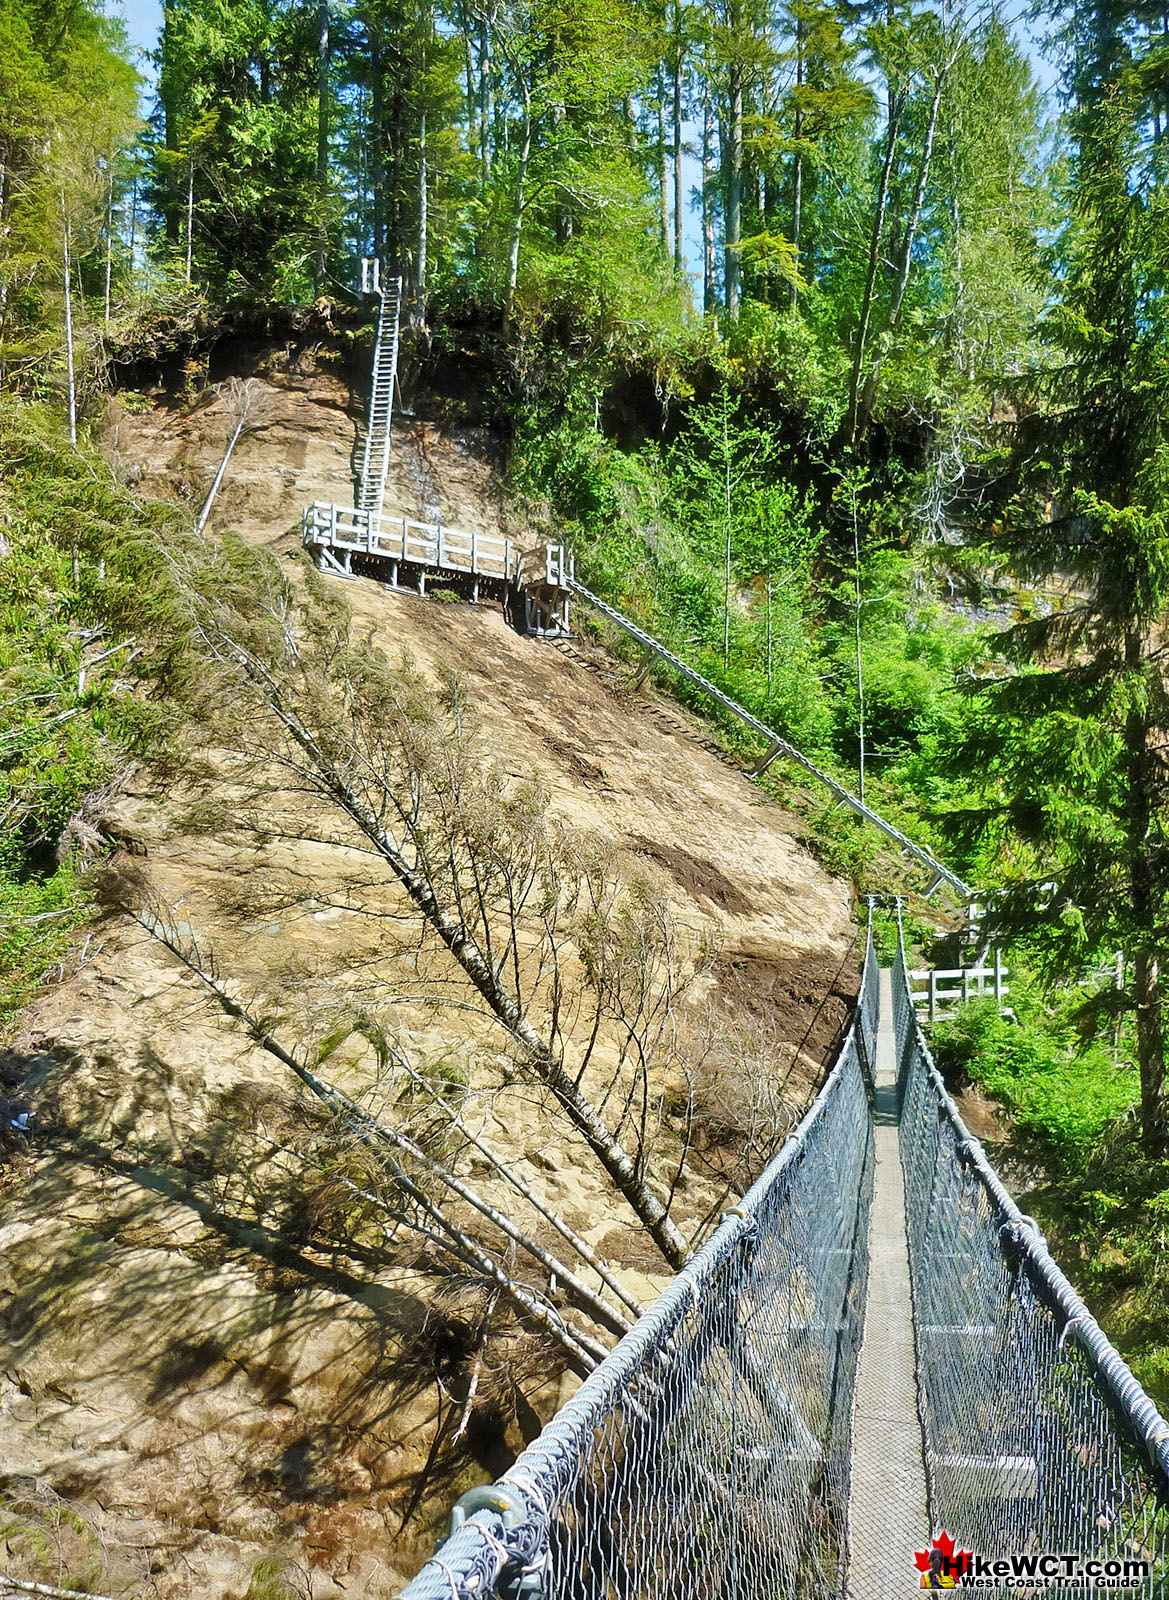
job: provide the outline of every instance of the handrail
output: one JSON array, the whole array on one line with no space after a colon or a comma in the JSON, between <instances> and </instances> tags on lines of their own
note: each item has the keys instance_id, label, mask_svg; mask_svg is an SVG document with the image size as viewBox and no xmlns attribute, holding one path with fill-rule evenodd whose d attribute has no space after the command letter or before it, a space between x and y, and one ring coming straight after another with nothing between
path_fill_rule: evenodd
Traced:
<instances>
[{"instance_id":1,"label":"handrail","mask_svg":"<svg viewBox=\"0 0 1169 1600\"><path fill-rule=\"evenodd\" d=\"M525 1593L539 1581L555 1499L564 1492L616 1396L629 1388L638 1373L650 1368L666 1372L671 1358L672 1342L683 1316L704 1304L704 1293L719 1266L759 1232L758 1215L789 1167L804 1160L810 1136L862 1061L875 1033L875 1018L867 1013L878 1003L875 949L870 929L860 991L852 1020L833 1066L804 1117L742 1199L724 1212L717 1229L622 1339L495 1485L470 1491L453 1511L450 1537L406 1589L402 1600L462 1600L466 1596L494 1597L503 1570L520 1568L521 1582L508 1593Z\"/></svg>"},{"instance_id":2,"label":"handrail","mask_svg":"<svg viewBox=\"0 0 1169 1600\"><path fill-rule=\"evenodd\" d=\"M362 509L379 513L383 504L391 447L391 428L398 359L403 279L397 277L379 287L380 303L372 367L371 388L359 492Z\"/></svg>"},{"instance_id":3,"label":"handrail","mask_svg":"<svg viewBox=\"0 0 1169 1600\"><path fill-rule=\"evenodd\" d=\"M898 1005L912 1032L914 1049L902 1052L901 1095L916 1052L924 1066L940 1114L955 1134L959 1158L978 1181L997 1218L1000 1238L1008 1235L1039 1296L1064 1319L1064 1334L1079 1343L1098 1387L1111 1402L1155 1476L1160 1493L1169 1499L1169 1425L1052 1256L1045 1238L1034 1220L1022 1213L989 1162L982 1143L969 1132L924 1039L909 986L902 934L893 976Z\"/></svg>"},{"instance_id":4,"label":"handrail","mask_svg":"<svg viewBox=\"0 0 1169 1600\"><path fill-rule=\"evenodd\" d=\"M781 755L824 785L837 799L877 828L935 874L935 883L945 880L965 902L975 899L974 891L926 850L821 769L793 745L727 695L714 684L623 614L593 593L573 577L566 575L563 581L566 588L668 664L672 669L701 689L740 721L770 741L769 755Z\"/></svg>"},{"instance_id":5,"label":"handrail","mask_svg":"<svg viewBox=\"0 0 1169 1600\"><path fill-rule=\"evenodd\" d=\"M355 554L367 554L515 584L519 575L520 557L510 539L390 514L316 500L302 513L302 542L306 545L326 545Z\"/></svg>"}]
</instances>

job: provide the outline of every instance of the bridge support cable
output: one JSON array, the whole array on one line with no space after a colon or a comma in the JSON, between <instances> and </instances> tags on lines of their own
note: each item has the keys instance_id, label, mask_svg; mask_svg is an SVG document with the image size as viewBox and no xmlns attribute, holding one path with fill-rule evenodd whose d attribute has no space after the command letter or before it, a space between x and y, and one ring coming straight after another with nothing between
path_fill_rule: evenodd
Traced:
<instances>
[{"instance_id":1,"label":"bridge support cable","mask_svg":"<svg viewBox=\"0 0 1169 1600\"><path fill-rule=\"evenodd\" d=\"M897 1067L892 1011L891 972L880 971L879 1028L876 1041L874 1075L875 1179L870 1217L869 1272L863 1336L858 1365L852 1430L853 1448L849 1509L849 1563L846 1593L850 1600L901 1600L915 1580L914 1552L923 1546L929 1523L917 1396L916 1358L906 1234L905 1191L899 1153Z\"/></svg>"},{"instance_id":2,"label":"bridge support cable","mask_svg":"<svg viewBox=\"0 0 1169 1600\"><path fill-rule=\"evenodd\" d=\"M391 427L399 357L402 281L399 276L380 286L380 305L373 360L371 388L359 491L356 509L375 518L379 517L383 507L391 446Z\"/></svg>"},{"instance_id":3,"label":"bridge support cable","mask_svg":"<svg viewBox=\"0 0 1169 1600\"><path fill-rule=\"evenodd\" d=\"M584 601L685 679L700 689L734 717L769 741L767 751L754 770L759 774L777 758L792 762L830 791L836 799L877 828L906 852L929 869L935 887L941 882L947 882L964 903L975 899L974 891L928 852L819 767L777 732L769 727L630 619L579 583L572 574L566 573L561 580L568 592Z\"/></svg>"},{"instance_id":4,"label":"bridge support cable","mask_svg":"<svg viewBox=\"0 0 1169 1600\"><path fill-rule=\"evenodd\" d=\"M859 1012L823 1087L803 1121L743 1200L726 1213L713 1236L495 1487L472 1492L456 1509L450 1538L406 1590L403 1600L464 1600L535 1593L563 1600L608 1600L612 1596L681 1600L705 1593L727 1600L828 1600L841 1594L846 1566L851 1410L865 1286L873 1140L864 1039L875 1034L875 967L871 941Z\"/></svg>"},{"instance_id":5,"label":"bridge support cable","mask_svg":"<svg viewBox=\"0 0 1169 1600\"><path fill-rule=\"evenodd\" d=\"M1056 1264L1036 1224L1019 1211L967 1129L937 1070L918 1025L902 950L894 974L894 1001L902 1103L902 1148L927 1482L934 1531L944 1527L968 1548L993 1559L1034 1551L1069 1552L1100 1562L1149 1560L1153 1573L1125 1594L1163 1595L1169 1527L1169 1427ZM1057 1584L1043 1590L1050 1600L1085 1590Z\"/></svg>"}]
</instances>

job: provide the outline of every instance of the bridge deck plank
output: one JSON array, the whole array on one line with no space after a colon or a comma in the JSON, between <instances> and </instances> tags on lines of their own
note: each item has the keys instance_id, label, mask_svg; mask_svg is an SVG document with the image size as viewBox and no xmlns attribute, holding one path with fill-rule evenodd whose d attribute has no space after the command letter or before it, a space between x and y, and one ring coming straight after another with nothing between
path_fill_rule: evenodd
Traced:
<instances>
[{"instance_id":1,"label":"bridge deck plank","mask_svg":"<svg viewBox=\"0 0 1169 1600\"><path fill-rule=\"evenodd\" d=\"M926 1544L929 1522L917 1397L916 1364L905 1218L904 1184L900 1162L891 973L884 969L880 975L880 1021L876 1049L875 1181L870 1228L870 1270L853 1416L853 1444L849 1512L850 1563L847 1590L848 1600L901 1600L917 1583L912 1552Z\"/></svg>"}]
</instances>

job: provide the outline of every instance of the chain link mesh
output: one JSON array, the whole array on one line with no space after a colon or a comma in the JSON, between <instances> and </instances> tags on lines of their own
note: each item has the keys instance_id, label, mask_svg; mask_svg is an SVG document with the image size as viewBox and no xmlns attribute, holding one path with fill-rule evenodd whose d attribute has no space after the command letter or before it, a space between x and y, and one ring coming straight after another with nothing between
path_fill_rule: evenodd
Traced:
<instances>
[{"instance_id":1,"label":"chain link mesh","mask_svg":"<svg viewBox=\"0 0 1169 1600\"><path fill-rule=\"evenodd\" d=\"M742 1202L724 1217L715 1234L499 1483L500 1494L520 1507L518 1517L487 1508L473 1515L408 1587L402 1600L456 1600L535 1591L562 1600L758 1600L827 1600L844 1594L851 1412L864 1300L874 1143L863 1044L875 1035L876 967L870 944L858 1015L829 1077L800 1126Z\"/></svg>"},{"instance_id":2,"label":"chain link mesh","mask_svg":"<svg viewBox=\"0 0 1169 1600\"><path fill-rule=\"evenodd\" d=\"M931 1515L935 1531L945 1528L962 1546L992 1559L1037 1552L1068 1553L1099 1561L1149 1560L1153 1569L1148 1581L1125 1593L1163 1594L1169 1429L1052 1259L1034 1223L1020 1213L964 1126L922 1036L910 997L903 952L892 977L902 1102L901 1142L918 1358L919 1390ZM1043 1589L1046 1596L1084 1595L1085 1588L1059 1585Z\"/></svg>"}]
</instances>

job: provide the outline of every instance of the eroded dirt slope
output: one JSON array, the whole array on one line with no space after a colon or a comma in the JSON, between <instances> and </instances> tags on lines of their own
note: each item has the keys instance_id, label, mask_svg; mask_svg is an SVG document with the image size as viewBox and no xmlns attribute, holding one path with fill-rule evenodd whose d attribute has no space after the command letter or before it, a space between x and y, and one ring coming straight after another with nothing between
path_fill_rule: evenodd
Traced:
<instances>
[{"instance_id":1,"label":"eroded dirt slope","mask_svg":"<svg viewBox=\"0 0 1169 1600\"><path fill-rule=\"evenodd\" d=\"M430 1475L416 1501L459 1352L410 1273L322 1255L309 1226L298 1236L274 1169L265 1168L244 1211L225 1177L225 1105L258 1141L278 1145L289 1114L287 1090L267 1057L226 1021L198 985L137 925L114 918L92 936L30 1014L3 1063L50 1131L9 1167L0 1238L4 1312L0 1391L0 1471L32 1497L65 1496L107 1541L106 1584L112 1594L245 1597L273 1551L294 1562L306 1594L388 1596L430 1551L437 1509L467 1481L500 1471L562 1391L534 1376L505 1419L480 1429L463 1476ZM613 841L627 867L658 876L685 923L720 927L716 980L730 1014L776 1022L787 1066L801 1048L806 1088L845 1014L852 973L849 895L796 843L787 816L717 755L689 716L651 692L632 693L617 666L583 648L520 639L497 610L423 600L356 579L343 592L386 649L432 670L442 660L462 671L480 715L485 746L508 772L541 776L560 815ZM354 955L354 926L334 908L227 916L224 887L276 872L326 886L340 869L327 845L185 833L185 796L160 793L140 776L111 803L111 819L181 919L217 930L221 960L244 979L293 982ZM270 384L266 426L243 445L217 517L292 566L302 502L318 495L347 499L355 420L349 392L333 378L283 376ZM417 425L400 433L388 505L485 530L498 527L501 502L488 439ZM513 1096L497 1135L532 1183L646 1296L659 1281L568 1141L547 1142L535 1106ZM212 405L187 415L164 409L120 416L114 443L123 467L134 462L141 494L202 493L222 447L222 417ZM402 1032L423 1055L451 1046L431 1011L402 1004ZM334 1069L360 1074L357 1056Z\"/></svg>"}]
</instances>

